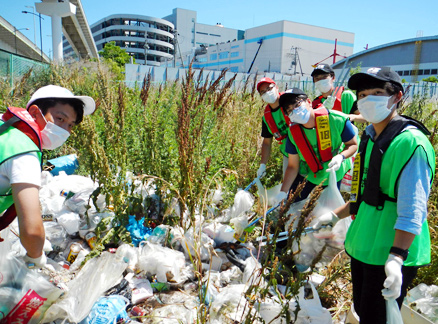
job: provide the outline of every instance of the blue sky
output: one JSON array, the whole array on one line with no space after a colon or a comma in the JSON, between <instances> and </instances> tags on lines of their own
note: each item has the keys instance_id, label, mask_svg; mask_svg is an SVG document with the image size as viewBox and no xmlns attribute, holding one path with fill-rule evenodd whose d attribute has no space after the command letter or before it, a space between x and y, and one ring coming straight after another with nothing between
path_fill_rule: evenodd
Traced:
<instances>
[{"instance_id":1,"label":"blue sky","mask_svg":"<svg viewBox=\"0 0 438 324\"><path fill-rule=\"evenodd\" d=\"M424 36L438 35L438 1L434 0L409 1L405 0L391 1L379 1L375 0L361 1L347 1L341 0L333 1L311 0L303 1L283 0L279 1L243 0L199 1L190 0L180 1L173 0L161 1L139 0L81 0L89 25L108 15L118 13L127 13L140 14L161 18L172 13L172 9L177 7L197 11L197 22L214 25L219 22L226 27L240 29L246 29L282 20L287 20L355 33L355 40L354 53L361 51L366 45L370 48L390 42L416 37L418 31L422 32ZM14 25L17 29L30 28L21 32L34 42L34 32L36 28L36 43L40 46L39 31L39 20L36 16L34 29L33 15L20 13L24 10L33 11L28 6L34 6L35 0L1 0L0 15ZM51 50L51 25L50 18L43 16L42 25L43 50L48 55Z\"/></svg>"}]
</instances>

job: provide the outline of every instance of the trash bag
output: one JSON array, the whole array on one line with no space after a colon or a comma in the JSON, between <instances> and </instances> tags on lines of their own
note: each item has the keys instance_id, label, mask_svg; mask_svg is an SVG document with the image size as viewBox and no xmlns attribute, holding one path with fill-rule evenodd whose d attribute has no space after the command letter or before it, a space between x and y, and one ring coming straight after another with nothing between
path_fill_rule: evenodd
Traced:
<instances>
[{"instance_id":1,"label":"trash bag","mask_svg":"<svg viewBox=\"0 0 438 324\"><path fill-rule=\"evenodd\" d=\"M57 319L66 319L72 322L77 323L81 321L88 315L96 301L102 296L104 292L115 285L122 279L122 275L128 265L114 254L107 252L103 252L98 258L94 258L88 261L74 279L67 283L69 289L64 296L54 303L47 311L43 319L44 323L54 321Z\"/></svg>"},{"instance_id":2,"label":"trash bag","mask_svg":"<svg viewBox=\"0 0 438 324\"><path fill-rule=\"evenodd\" d=\"M62 294L62 290L58 288L48 281L39 273L33 270L28 269L23 260L19 259L9 252L10 246L8 237L9 235L9 228L5 228L0 234L4 241L0 243L0 323L17 323L34 324L39 323L44 314L53 302Z\"/></svg>"},{"instance_id":3,"label":"trash bag","mask_svg":"<svg viewBox=\"0 0 438 324\"><path fill-rule=\"evenodd\" d=\"M296 323L297 324L311 323L312 324L332 324L332 319L330 313L326 308L322 307L318 293L314 286L311 282L307 282L304 286L300 287L298 297L298 301L300 309Z\"/></svg>"},{"instance_id":4,"label":"trash bag","mask_svg":"<svg viewBox=\"0 0 438 324\"><path fill-rule=\"evenodd\" d=\"M246 191L242 190L239 190L236 195L234 199L234 203L231 209L231 213L230 214L231 218L235 218L250 210L252 207L254 203L254 199L250 193Z\"/></svg>"},{"instance_id":5,"label":"trash bag","mask_svg":"<svg viewBox=\"0 0 438 324\"><path fill-rule=\"evenodd\" d=\"M386 309L387 324L403 324L403 321L400 310L396 301L396 299L385 299Z\"/></svg>"},{"instance_id":6,"label":"trash bag","mask_svg":"<svg viewBox=\"0 0 438 324\"><path fill-rule=\"evenodd\" d=\"M185 258L183 253L155 244L146 241L140 248L140 254L138 262L138 269L142 270L151 275L156 275L158 282L166 283L168 281L176 282L179 283L182 278L181 274L181 270L185 265Z\"/></svg>"}]
</instances>

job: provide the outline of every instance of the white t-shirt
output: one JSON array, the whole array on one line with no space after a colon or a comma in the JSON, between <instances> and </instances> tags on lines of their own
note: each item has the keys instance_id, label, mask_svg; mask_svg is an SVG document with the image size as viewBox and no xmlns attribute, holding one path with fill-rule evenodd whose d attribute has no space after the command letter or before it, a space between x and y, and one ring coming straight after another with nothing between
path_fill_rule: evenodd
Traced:
<instances>
[{"instance_id":1,"label":"white t-shirt","mask_svg":"<svg viewBox=\"0 0 438 324\"><path fill-rule=\"evenodd\" d=\"M33 184L40 187L41 185L41 168L39 159L36 152L32 152L28 153L25 153L9 159L0 165L0 194L5 194L11 189L11 184L20 183L26 183Z\"/></svg>"}]
</instances>

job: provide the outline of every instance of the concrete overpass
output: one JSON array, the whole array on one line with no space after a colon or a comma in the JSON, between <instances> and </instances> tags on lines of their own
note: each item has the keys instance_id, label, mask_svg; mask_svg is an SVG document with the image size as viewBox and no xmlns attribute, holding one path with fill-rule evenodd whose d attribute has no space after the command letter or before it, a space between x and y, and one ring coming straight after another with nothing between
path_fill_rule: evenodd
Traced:
<instances>
[{"instance_id":1,"label":"concrete overpass","mask_svg":"<svg viewBox=\"0 0 438 324\"><path fill-rule=\"evenodd\" d=\"M79 58L98 58L98 52L89 26L80 0L42 0L42 3L35 3L37 12L51 17L52 21L52 42L54 57L54 61L62 61L63 57L62 50L62 39L60 31L61 27L58 20L62 20L62 30L63 34L66 38Z\"/></svg>"},{"instance_id":2,"label":"concrete overpass","mask_svg":"<svg viewBox=\"0 0 438 324\"><path fill-rule=\"evenodd\" d=\"M46 54L42 53L40 48L31 41L11 24L2 17L0 15L0 49L31 59L47 63L50 63L50 59Z\"/></svg>"}]
</instances>

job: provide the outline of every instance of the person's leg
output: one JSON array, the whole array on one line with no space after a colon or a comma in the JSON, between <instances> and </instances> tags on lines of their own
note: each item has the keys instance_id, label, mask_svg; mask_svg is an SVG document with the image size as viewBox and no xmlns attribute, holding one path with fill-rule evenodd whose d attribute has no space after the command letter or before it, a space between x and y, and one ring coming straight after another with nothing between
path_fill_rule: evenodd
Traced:
<instances>
[{"instance_id":1,"label":"person's leg","mask_svg":"<svg viewBox=\"0 0 438 324\"><path fill-rule=\"evenodd\" d=\"M352 263L351 267L353 284L353 300L355 309L360 318L360 324L386 324L386 308L385 301L382 295L383 283L386 277L384 266L378 266L366 264L352 258Z\"/></svg>"},{"instance_id":2,"label":"person's leg","mask_svg":"<svg viewBox=\"0 0 438 324\"><path fill-rule=\"evenodd\" d=\"M407 293L407 290L410 284L411 284L413 280L416 276L418 269L418 267L402 267L403 281L402 280L401 294L399 298L397 298L397 302L399 306L400 309L402 306L403 301Z\"/></svg>"}]
</instances>

